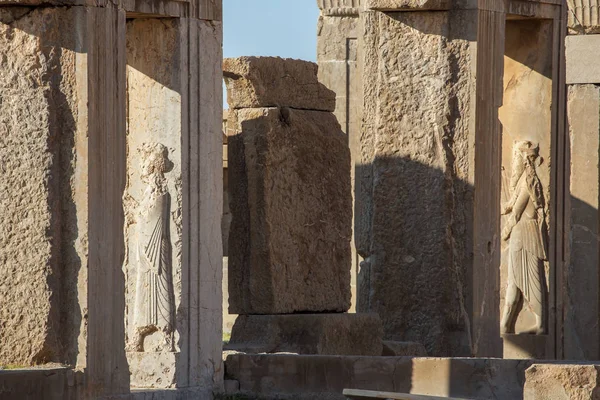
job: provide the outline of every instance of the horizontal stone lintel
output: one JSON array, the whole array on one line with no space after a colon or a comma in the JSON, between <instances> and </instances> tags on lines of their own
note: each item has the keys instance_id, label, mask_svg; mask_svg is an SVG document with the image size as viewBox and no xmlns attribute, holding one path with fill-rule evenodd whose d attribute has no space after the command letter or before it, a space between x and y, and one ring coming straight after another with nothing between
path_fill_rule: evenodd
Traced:
<instances>
[{"instance_id":1,"label":"horizontal stone lintel","mask_svg":"<svg viewBox=\"0 0 600 400\"><path fill-rule=\"evenodd\" d=\"M454 9L480 9L499 12L503 12L507 14L513 13L521 16L543 18L552 18L554 12L561 4L561 0L511 0L507 2L496 0L483 0L481 1L475 0L370 0L363 0L365 4L364 8L368 10L373 10L385 12L412 11L442 11Z\"/></svg>"},{"instance_id":2,"label":"horizontal stone lintel","mask_svg":"<svg viewBox=\"0 0 600 400\"><path fill-rule=\"evenodd\" d=\"M566 54L566 84L600 84L600 50L600 34L595 35L579 35L567 36L565 40Z\"/></svg>"},{"instance_id":3,"label":"horizontal stone lintel","mask_svg":"<svg viewBox=\"0 0 600 400\"><path fill-rule=\"evenodd\" d=\"M96 7L103 8L117 8L125 10L128 18L147 18L170 17L186 17L193 14L197 19L219 21L222 19L222 0L200 0L198 5L192 10L190 10L193 3L189 0L119 0L115 2L107 0L0 0L0 7L5 6L26 6L24 7L49 6L63 7L78 6Z\"/></svg>"}]
</instances>

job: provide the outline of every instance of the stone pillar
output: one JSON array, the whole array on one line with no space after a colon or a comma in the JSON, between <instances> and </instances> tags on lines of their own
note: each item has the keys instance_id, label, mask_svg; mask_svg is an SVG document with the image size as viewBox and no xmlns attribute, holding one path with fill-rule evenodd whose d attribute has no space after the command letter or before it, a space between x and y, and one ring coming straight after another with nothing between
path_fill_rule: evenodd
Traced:
<instances>
[{"instance_id":1,"label":"stone pillar","mask_svg":"<svg viewBox=\"0 0 600 400\"><path fill-rule=\"evenodd\" d=\"M317 65L308 62L274 58L243 57L225 60L224 70L230 109L228 119L228 170L231 184L230 203L232 218L229 243L229 312L239 315L233 328L229 349L251 352L294 352L308 354L336 354L381 355L381 327L376 315L344 314L350 307L350 262L351 216L350 152L344 135L333 113L335 105L334 94L317 81Z\"/></svg>"},{"instance_id":2,"label":"stone pillar","mask_svg":"<svg viewBox=\"0 0 600 400\"><path fill-rule=\"evenodd\" d=\"M502 356L503 348L499 330L507 278L507 256L502 254L509 242L501 238L506 223L500 218L503 175L511 167L514 141L529 140L539 147L538 161L547 160L537 172L545 195L543 233L549 243L548 258L540 252L539 265L543 270L545 310L543 318L551 332L527 344L512 336L512 344L531 346L530 355L541 349L544 357L553 357L556 334L554 313L559 246L555 245L561 225L560 174L561 128L559 115L564 94L559 86L560 59L561 3L542 4L536 2L367 0L360 15L363 30L359 50L362 67L364 102L356 218L357 252L363 257L359 277L359 311L377 311L383 319L386 339L423 342L430 356ZM525 35L531 39L531 43L518 42Z\"/></svg>"},{"instance_id":3,"label":"stone pillar","mask_svg":"<svg viewBox=\"0 0 600 400\"><path fill-rule=\"evenodd\" d=\"M359 190L357 186L359 182L355 178L355 173L360 155L360 113L362 98L362 79L359 72L358 53L358 43L361 32L359 14L362 0L316 0L321 11L318 27L317 50L317 60L319 67L319 81L336 93L336 107L334 113L347 137L351 153L351 177L353 198ZM360 260L355 248L354 236L351 244L352 252L352 265L351 274L352 296L351 310L356 310L356 282Z\"/></svg>"},{"instance_id":4,"label":"stone pillar","mask_svg":"<svg viewBox=\"0 0 600 400\"><path fill-rule=\"evenodd\" d=\"M127 348L133 386L150 388L193 387L210 388L221 380L221 344L222 250L220 233L222 206L222 144L219 76L221 72L220 23L191 19L136 18L127 23L128 130L127 139L127 184L125 199L127 257L124 268L127 276ZM149 270L146 263L155 263Z\"/></svg>"},{"instance_id":5,"label":"stone pillar","mask_svg":"<svg viewBox=\"0 0 600 400\"><path fill-rule=\"evenodd\" d=\"M158 7L150 2L88 6L64 1L57 5L28 0L26 8L13 1L0 1L0 120L2 160L6 160L2 182L3 216L0 257L4 266L0 274L2 304L12 304L1 309L0 364L29 365L57 361L85 370L86 396L101 398L130 392L130 371L133 386L193 388L191 395L209 397L222 386L221 325L221 253L220 224L222 187L221 130L221 44L220 1L209 0L195 3L165 2ZM173 336L174 351L126 355L126 345L130 343L136 299L147 312L141 337L153 336L148 347L161 348L155 330ZM154 297L138 296L137 271L142 270L141 286L163 284L171 272L167 290L153 290ZM143 377L136 372L144 368L160 370L165 376ZM166 309L173 311L173 320L161 313ZM164 306L164 293L172 304Z\"/></svg>"},{"instance_id":6,"label":"stone pillar","mask_svg":"<svg viewBox=\"0 0 600 400\"><path fill-rule=\"evenodd\" d=\"M364 106L361 136L361 156L357 169L356 245L363 259L359 275L358 312L377 312L383 320L386 340L422 342L431 356L471 356L471 287L472 239L474 110L477 18L477 10L456 9L443 2L428 2L424 5L402 1L367 1L361 17L363 29L360 52L364 90Z\"/></svg>"},{"instance_id":7,"label":"stone pillar","mask_svg":"<svg viewBox=\"0 0 600 400\"><path fill-rule=\"evenodd\" d=\"M595 360L600 357L599 303L600 299L600 265L599 228L600 162L599 158L600 144L600 58L597 50L600 45L600 28L599 13L597 1L586 1L579 3L569 1L569 34L566 38L566 81L568 89L567 102L567 119L568 135L565 142L567 153L566 190L567 188L564 243L567 250L565 256L565 269L561 289L563 293L562 300L563 318L562 322L563 342L559 350L559 357L566 359Z\"/></svg>"}]
</instances>

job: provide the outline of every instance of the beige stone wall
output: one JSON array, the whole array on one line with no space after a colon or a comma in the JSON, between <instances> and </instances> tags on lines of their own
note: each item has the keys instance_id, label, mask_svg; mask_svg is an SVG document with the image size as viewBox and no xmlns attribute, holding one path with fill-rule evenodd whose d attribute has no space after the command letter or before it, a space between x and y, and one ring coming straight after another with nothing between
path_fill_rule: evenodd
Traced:
<instances>
[{"instance_id":1,"label":"beige stone wall","mask_svg":"<svg viewBox=\"0 0 600 400\"><path fill-rule=\"evenodd\" d=\"M569 128L570 154L570 196L568 200L569 246L567 270L565 276L568 282L565 287L564 341L564 357L570 359L583 359L592 360L597 359L600 351L598 340L598 302L593 300L599 298L600 294L597 277L599 273L600 261L598 254L598 239L599 235L598 216L599 181L598 158L600 147L598 140L600 133L600 85L570 85L568 92L567 113Z\"/></svg>"},{"instance_id":2,"label":"beige stone wall","mask_svg":"<svg viewBox=\"0 0 600 400\"><path fill-rule=\"evenodd\" d=\"M600 43L600 26L598 0L569 1L568 6L569 35L565 41L567 97L566 110L568 146L565 150L567 163L567 194L565 200L565 265L562 300L564 312L561 322L563 337L559 356L566 359L595 360L600 356L598 319L600 292L598 281L600 276L599 237L599 199L600 171L599 167L600 107L600 71L597 67L598 47Z\"/></svg>"},{"instance_id":3,"label":"beige stone wall","mask_svg":"<svg viewBox=\"0 0 600 400\"><path fill-rule=\"evenodd\" d=\"M181 294L179 345L183 356L174 367L178 387L191 386L219 390L222 384L221 307L222 251L219 220L222 212L221 95L222 30L220 21L220 1L209 0L193 4L164 1L160 9L147 2L124 2L117 7L103 3L90 6L73 2L71 7L53 7L50 1L39 8L0 7L0 153L3 163L0 236L0 287L0 365L27 365L51 361L67 363L85 370L85 392L93 398L130 392L130 371L125 351L126 277L123 270L126 249L131 246L131 232L124 229L132 214L128 199L139 195L136 171L139 142L147 137L166 141L179 177L170 182L174 206L172 210L173 263L182 266L174 284ZM161 19L149 28L141 21L127 21L146 11L167 16L189 16L193 18ZM127 25L136 34L127 71ZM28 1L29 6L41 5L36 1ZM139 376L133 376L131 382L139 382ZM127 77L132 85L127 93ZM127 176L130 184L125 192Z\"/></svg>"},{"instance_id":4,"label":"beige stone wall","mask_svg":"<svg viewBox=\"0 0 600 400\"><path fill-rule=\"evenodd\" d=\"M4 55L0 58L0 131L0 156L3 166L0 186L2 214L0 256L0 302L4 305L0 310L0 364L28 365L52 361L75 363L78 353L78 340L83 324L82 319L85 293L78 293L78 281L86 255L86 221L85 204L74 205L86 196L86 179L80 173L81 156L85 149L82 136L85 131L78 124L77 90L80 83L76 70L75 37L70 33L77 29L72 23L77 11L69 9L37 9L30 13L27 8L0 9L0 46Z\"/></svg>"}]
</instances>

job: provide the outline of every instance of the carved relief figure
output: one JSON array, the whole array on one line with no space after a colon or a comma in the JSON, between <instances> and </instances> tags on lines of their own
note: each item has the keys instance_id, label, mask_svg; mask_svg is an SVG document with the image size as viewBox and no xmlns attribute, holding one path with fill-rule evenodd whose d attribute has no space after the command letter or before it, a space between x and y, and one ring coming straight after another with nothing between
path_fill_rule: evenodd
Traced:
<instances>
[{"instance_id":1,"label":"carved relief figure","mask_svg":"<svg viewBox=\"0 0 600 400\"><path fill-rule=\"evenodd\" d=\"M529 141L517 141L514 146L512 170L512 176L510 181L511 197L502 207L502 214L508 217L502 233L502 239L508 242L508 267L507 288L505 302L501 325L501 333L514 333L514 328L517 317L517 307L522 297L535 316L535 325L522 333L544 334L545 330L544 326L545 316L544 302L546 289L545 282L544 262L546 258L543 236L543 230L545 218L545 208L543 191L541 183L536 171L536 166L540 165L542 160L539 156L539 146L535 145Z\"/></svg>"},{"instance_id":2,"label":"carved relief figure","mask_svg":"<svg viewBox=\"0 0 600 400\"><path fill-rule=\"evenodd\" d=\"M170 196L167 186L167 181L164 174L172 169L172 163L168 160L168 149L160 143L147 143L142 146L140 153L142 159L141 172L141 180L147 184L142 200L138 208L137 223L137 252L136 256L137 268L133 335L128 346L134 351L174 351L174 343L175 305L172 266L172 253L169 230L170 220ZM157 344L154 340L152 349L145 348L145 339L156 332L161 338Z\"/></svg>"}]
</instances>

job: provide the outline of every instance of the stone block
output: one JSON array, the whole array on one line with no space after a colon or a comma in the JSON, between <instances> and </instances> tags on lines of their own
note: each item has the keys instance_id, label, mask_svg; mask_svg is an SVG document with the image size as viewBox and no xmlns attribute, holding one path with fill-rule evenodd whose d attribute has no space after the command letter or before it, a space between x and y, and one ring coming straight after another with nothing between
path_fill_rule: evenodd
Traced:
<instances>
[{"instance_id":1,"label":"stone block","mask_svg":"<svg viewBox=\"0 0 600 400\"><path fill-rule=\"evenodd\" d=\"M76 40L80 28L76 21L84 14L75 9L0 7L0 171L0 210L0 305L0 364L28 365L58 361L76 362L80 329L83 325L80 302L88 295L85 288L77 285L85 281L87 249L87 177L87 149L85 144L87 121L83 115L80 88L87 76L82 76Z\"/></svg>"},{"instance_id":2,"label":"stone block","mask_svg":"<svg viewBox=\"0 0 600 400\"><path fill-rule=\"evenodd\" d=\"M384 341L383 342L383 356L403 356L426 357L427 353L425 347L421 343L415 342Z\"/></svg>"},{"instance_id":3,"label":"stone block","mask_svg":"<svg viewBox=\"0 0 600 400\"><path fill-rule=\"evenodd\" d=\"M526 361L474 358L431 358L340 356L298 355L251 355L237 354L228 356L226 363L226 378L239 380L241 392L250 393L259 397L283 394L292 395L311 393L311 399L323 399L324 395L339 394L345 389L357 389L409 393L419 395L473 399L486 399L509 400L521 399L523 395L523 385L525 370L533 363Z\"/></svg>"},{"instance_id":4,"label":"stone block","mask_svg":"<svg viewBox=\"0 0 600 400\"><path fill-rule=\"evenodd\" d=\"M600 51L597 50L600 48L600 34L594 35L583 35L567 36L565 40L566 62L566 84L575 84L600 83Z\"/></svg>"},{"instance_id":5,"label":"stone block","mask_svg":"<svg viewBox=\"0 0 600 400\"><path fill-rule=\"evenodd\" d=\"M366 0L366 8L381 11L424 10L448 10L452 8L452 0Z\"/></svg>"},{"instance_id":6,"label":"stone block","mask_svg":"<svg viewBox=\"0 0 600 400\"><path fill-rule=\"evenodd\" d=\"M527 369L525 373L524 400L569 400L584 399L595 400L600 399L600 388L598 387L600 366L596 365L583 365L546 364L542 365L536 364Z\"/></svg>"},{"instance_id":7,"label":"stone block","mask_svg":"<svg viewBox=\"0 0 600 400\"><path fill-rule=\"evenodd\" d=\"M466 38L477 32L470 22L477 15L468 11L446 12L408 12L386 13L368 11L361 15L366 33L364 40L364 111L360 133L361 159L356 168L356 192L355 237L358 253L363 258L358 279L358 312L377 312L383 320L386 340L422 342L429 355L470 355L469 321L465 311L469 309L469 265L472 261L472 237L470 216L473 212L472 160L473 153L470 121L473 116L474 81L471 48Z\"/></svg>"},{"instance_id":8,"label":"stone block","mask_svg":"<svg viewBox=\"0 0 600 400\"><path fill-rule=\"evenodd\" d=\"M287 107L310 110L335 111L335 93L320 83L317 78L318 66L314 63L300 60L284 59L277 57L241 57L224 59L223 69L227 90L228 104L231 109L267 107Z\"/></svg>"},{"instance_id":9,"label":"stone block","mask_svg":"<svg viewBox=\"0 0 600 400\"><path fill-rule=\"evenodd\" d=\"M48 400L76 400L84 398L84 374L83 372L49 364L49 365L32 369L24 369L4 370L0 369L0 400L37 400L41 399Z\"/></svg>"},{"instance_id":10,"label":"stone block","mask_svg":"<svg viewBox=\"0 0 600 400\"><path fill-rule=\"evenodd\" d=\"M600 328L598 324L599 304L589 300L600 295L600 283L598 265L600 265L600 244L598 240L600 229L598 214L600 195L600 172L599 165L600 143L600 85L586 85L570 85L568 89L567 110L570 150L570 166L569 209L570 223L568 260L565 277L568 284L564 286L564 324L568 329L564 329L564 358L570 360L600 360Z\"/></svg>"},{"instance_id":11,"label":"stone block","mask_svg":"<svg viewBox=\"0 0 600 400\"><path fill-rule=\"evenodd\" d=\"M236 314L281 314L299 312L345 312L350 307L350 243L352 214L350 180L350 154L346 139L332 113L281 108L230 110L228 133L229 182L236 182L230 189L230 205L232 216L229 244L229 312Z\"/></svg>"},{"instance_id":12,"label":"stone block","mask_svg":"<svg viewBox=\"0 0 600 400\"><path fill-rule=\"evenodd\" d=\"M132 387L141 388L168 388L175 387L176 381L176 367L180 353L158 352L154 353L146 352L127 352L127 358L130 368L130 382Z\"/></svg>"},{"instance_id":13,"label":"stone block","mask_svg":"<svg viewBox=\"0 0 600 400\"><path fill-rule=\"evenodd\" d=\"M242 315L238 317L233 328L231 339L225 349L248 353L286 353L332 355L381 355L383 329L379 317L375 314L304 314L282 315Z\"/></svg>"},{"instance_id":14,"label":"stone block","mask_svg":"<svg viewBox=\"0 0 600 400\"><path fill-rule=\"evenodd\" d=\"M503 358L508 359L535 359L540 360L547 359L546 352L546 347L548 339L548 335L516 334L504 334L502 336L504 345L503 348Z\"/></svg>"}]
</instances>

